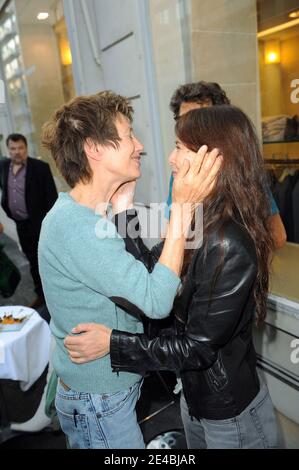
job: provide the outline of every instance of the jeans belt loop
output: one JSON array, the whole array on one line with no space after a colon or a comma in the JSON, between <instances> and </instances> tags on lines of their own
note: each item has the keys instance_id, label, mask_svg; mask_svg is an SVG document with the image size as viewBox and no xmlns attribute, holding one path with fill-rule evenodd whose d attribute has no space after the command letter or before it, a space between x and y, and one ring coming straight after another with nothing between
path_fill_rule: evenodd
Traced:
<instances>
[{"instance_id":1,"label":"jeans belt loop","mask_svg":"<svg viewBox=\"0 0 299 470\"><path fill-rule=\"evenodd\" d=\"M71 390L70 387L69 387L63 382L61 378L58 380L60 380L60 384L61 384L65 391L67 391Z\"/></svg>"}]
</instances>

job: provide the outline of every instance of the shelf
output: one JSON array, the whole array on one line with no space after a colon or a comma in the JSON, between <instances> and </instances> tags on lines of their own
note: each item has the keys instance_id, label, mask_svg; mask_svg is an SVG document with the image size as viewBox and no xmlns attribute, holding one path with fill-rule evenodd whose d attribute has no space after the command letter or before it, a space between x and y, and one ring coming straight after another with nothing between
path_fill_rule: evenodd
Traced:
<instances>
[{"instance_id":1,"label":"shelf","mask_svg":"<svg viewBox=\"0 0 299 470\"><path fill-rule=\"evenodd\" d=\"M293 165L299 165L299 160L298 158L290 159L292 158L286 159L277 159L265 158L263 159L265 164L269 164L286 165L290 166Z\"/></svg>"},{"instance_id":2,"label":"shelf","mask_svg":"<svg viewBox=\"0 0 299 470\"><path fill-rule=\"evenodd\" d=\"M296 138L288 140L284 140L268 141L263 141L263 145L269 144L273 144L288 143L292 143L297 142L298 144L299 140L299 135L298 138Z\"/></svg>"}]
</instances>

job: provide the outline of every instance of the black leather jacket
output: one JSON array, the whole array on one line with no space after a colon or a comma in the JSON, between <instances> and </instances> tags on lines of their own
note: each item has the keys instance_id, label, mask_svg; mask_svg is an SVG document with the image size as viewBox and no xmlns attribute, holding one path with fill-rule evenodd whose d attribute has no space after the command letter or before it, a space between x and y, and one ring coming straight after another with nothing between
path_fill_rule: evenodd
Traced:
<instances>
[{"instance_id":1,"label":"black leather jacket","mask_svg":"<svg viewBox=\"0 0 299 470\"><path fill-rule=\"evenodd\" d=\"M254 317L255 303L253 289L257 274L257 259L254 245L246 230L234 221L229 221L210 234L205 249L201 248L194 253L183 287L175 302L176 321L172 332L161 330L158 336L152 338L144 334L134 334L113 330L111 337L111 364L114 371L127 371L143 373L149 370L172 370L181 376L184 394L189 408L190 415L197 418L218 419L228 419L241 413L257 394L259 390L259 382L256 370L256 356L252 338L252 328ZM149 269L157 261L162 247L155 247L153 253L146 249L140 239L126 241L127 247L137 259L142 260L144 249L146 254L144 260Z\"/></svg>"}]
</instances>

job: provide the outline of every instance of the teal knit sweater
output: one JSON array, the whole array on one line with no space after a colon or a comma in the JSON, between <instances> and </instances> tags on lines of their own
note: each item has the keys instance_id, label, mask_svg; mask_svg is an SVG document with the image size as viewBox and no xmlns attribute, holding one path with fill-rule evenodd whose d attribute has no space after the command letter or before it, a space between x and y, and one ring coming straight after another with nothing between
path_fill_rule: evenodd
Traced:
<instances>
[{"instance_id":1,"label":"teal knit sweater","mask_svg":"<svg viewBox=\"0 0 299 470\"><path fill-rule=\"evenodd\" d=\"M109 355L86 364L76 365L70 361L63 340L77 324L90 322L101 323L109 327L134 333L143 332L143 326L140 320L120 308L112 301L110 297L121 297L126 299L144 312L146 316L156 319L166 317L170 312L180 280L173 272L158 262L150 275L144 265L126 251L124 241L117 233L113 223L98 215L92 210L75 202L69 194L61 193L55 205L43 221L39 244L39 268L46 300L51 317L51 330L57 343L53 355L53 365L57 374L72 390L93 393L113 393L129 387L141 378L137 375L125 372L113 373L111 368Z\"/></svg>"}]
</instances>

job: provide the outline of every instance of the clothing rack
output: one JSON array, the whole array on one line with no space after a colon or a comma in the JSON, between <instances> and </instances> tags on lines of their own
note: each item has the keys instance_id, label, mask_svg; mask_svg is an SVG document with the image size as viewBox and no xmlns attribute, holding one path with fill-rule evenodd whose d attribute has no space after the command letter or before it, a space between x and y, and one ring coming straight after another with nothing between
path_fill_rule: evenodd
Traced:
<instances>
[{"instance_id":1,"label":"clothing rack","mask_svg":"<svg viewBox=\"0 0 299 470\"><path fill-rule=\"evenodd\" d=\"M271 159L266 158L265 160L264 158L264 162L268 164L282 164L290 166L295 165L299 165L299 159Z\"/></svg>"},{"instance_id":2,"label":"clothing rack","mask_svg":"<svg viewBox=\"0 0 299 470\"><path fill-rule=\"evenodd\" d=\"M265 166L266 168L271 169L280 169L288 167L289 168L298 168L299 170L299 159L281 159L265 158L264 160Z\"/></svg>"}]
</instances>

